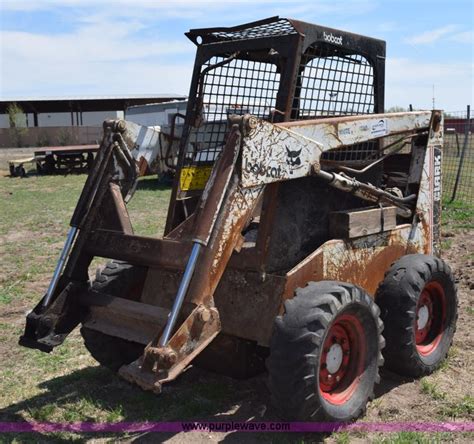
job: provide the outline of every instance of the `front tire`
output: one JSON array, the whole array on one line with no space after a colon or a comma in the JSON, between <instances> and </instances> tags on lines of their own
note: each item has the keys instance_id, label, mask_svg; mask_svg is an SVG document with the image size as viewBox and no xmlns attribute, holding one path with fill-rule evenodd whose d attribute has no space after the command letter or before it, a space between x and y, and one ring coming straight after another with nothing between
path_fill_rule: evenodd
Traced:
<instances>
[{"instance_id":1,"label":"front tire","mask_svg":"<svg viewBox=\"0 0 474 444\"><path fill-rule=\"evenodd\" d=\"M379 380L378 368L383 362L381 352L384 342L381 333L383 325L379 317L379 310L369 295L362 289L349 284L330 281L311 282L304 288L297 289L295 297L285 302L285 314L276 318L270 349L270 356L268 360L269 382L273 403L284 418L308 421L350 421L362 415L365 411L368 400L372 399L374 386Z\"/></svg>"},{"instance_id":2,"label":"front tire","mask_svg":"<svg viewBox=\"0 0 474 444\"><path fill-rule=\"evenodd\" d=\"M384 353L387 368L402 375L416 377L432 373L446 357L451 344L456 327L458 298L453 275L448 265L442 260L434 256L414 254L404 256L391 266L377 292L376 300L381 310L381 316L385 326L386 347Z\"/></svg>"}]
</instances>

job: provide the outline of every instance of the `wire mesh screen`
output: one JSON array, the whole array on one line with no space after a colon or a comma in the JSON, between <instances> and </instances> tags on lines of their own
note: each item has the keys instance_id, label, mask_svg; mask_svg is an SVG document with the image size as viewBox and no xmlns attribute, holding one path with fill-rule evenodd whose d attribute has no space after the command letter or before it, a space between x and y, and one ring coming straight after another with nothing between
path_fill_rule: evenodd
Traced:
<instances>
[{"instance_id":1,"label":"wire mesh screen","mask_svg":"<svg viewBox=\"0 0 474 444\"><path fill-rule=\"evenodd\" d=\"M202 96L196 99L202 103L201 121L200 126L191 128L185 165L210 164L214 162L223 147L225 134L227 133L227 117L231 114L237 114L242 115L248 113L267 120L271 117L271 111L275 107L280 79L280 75L275 64L239 59L234 59L228 63L210 70L204 74ZM202 71L208 67L224 61L226 57L213 57L203 66Z\"/></svg>"},{"instance_id":2,"label":"wire mesh screen","mask_svg":"<svg viewBox=\"0 0 474 444\"><path fill-rule=\"evenodd\" d=\"M297 81L297 96L293 102L292 119L307 119L332 116L370 114L375 112L374 79L374 69L366 58L358 54L344 54L340 48L322 44L310 46L302 57L299 74ZM321 160L327 163L364 164L379 158L378 141L349 146L342 149L332 150L323 153Z\"/></svg>"},{"instance_id":3,"label":"wire mesh screen","mask_svg":"<svg viewBox=\"0 0 474 444\"><path fill-rule=\"evenodd\" d=\"M295 100L293 111L294 119L305 119L331 115L349 115L374 113L375 108L374 91L374 70L366 58L358 54L346 55L339 53L338 49L326 45L322 46L311 46L302 57L300 72L297 83L300 90L299 100Z\"/></svg>"},{"instance_id":4,"label":"wire mesh screen","mask_svg":"<svg viewBox=\"0 0 474 444\"><path fill-rule=\"evenodd\" d=\"M349 166L363 166L380 158L382 153L378 150L379 142L375 141L372 142L368 142L346 146L339 148L326 151L321 154L321 162L328 166L342 164Z\"/></svg>"},{"instance_id":5,"label":"wire mesh screen","mask_svg":"<svg viewBox=\"0 0 474 444\"><path fill-rule=\"evenodd\" d=\"M259 38L264 37L288 35L298 33L288 20L284 19L279 20L243 29L231 31L215 31L210 34L220 40L238 40Z\"/></svg>"},{"instance_id":6,"label":"wire mesh screen","mask_svg":"<svg viewBox=\"0 0 474 444\"><path fill-rule=\"evenodd\" d=\"M445 114L443 159L443 197L445 201L455 201L466 204L474 205L474 141L473 137L474 125L472 118L468 124L467 111L462 112L450 112Z\"/></svg>"}]
</instances>

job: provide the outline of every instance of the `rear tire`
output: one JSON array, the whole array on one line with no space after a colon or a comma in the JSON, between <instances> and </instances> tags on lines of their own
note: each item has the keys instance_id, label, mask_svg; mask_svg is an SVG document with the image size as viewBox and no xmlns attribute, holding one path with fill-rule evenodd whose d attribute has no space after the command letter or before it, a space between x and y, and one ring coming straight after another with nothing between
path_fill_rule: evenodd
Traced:
<instances>
[{"instance_id":1,"label":"rear tire","mask_svg":"<svg viewBox=\"0 0 474 444\"><path fill-rule=\"evenodd\" d=\"M122 366L130 363L137 359L143 353L144 345L113 336L82 326L80 331L84 341L84 345L97 362L113 371L117 371ZM141 294L143 287L147 269L143 267L136 266L123 262L113 261L108 263L104 269L99 273L92 285L92 289L114 296L136 301L140 299Z\"/></svg>"},{"instance_id":2,"label":"rear tire","mask_svg":"<svg viewBox=\"0 0 474 444\"><path fill-rule=\"evenodd\" d=\"M365 411L368 400L373 398L374 385L380 381L378 371L383 362L381 352L384 342L381 332L384 327L379 317L379 309L369 295L359 287L344 283L329 281L311 282L304 288L298 288L294 298L285 302L285 314L276 318L270 349L270 356L267 363L270 377L269 383L273 403L284 418L306 421L350 421L362 415Z\"/></svg>"},{"instance_id":3,"label":"rear tire","mask_svg":"<svg viewBox=\"0 0 474 444\"><path fill-rule=\"evenodd\" d=\"M432 373L446 357L451 344L456 327L458 298L453 275L448 265L442 260L434 256L414 254L404 256L392 265L376 293L376 300L381 310L381 316L385 326L386 347L384 353L387 368L399 374L416 377Z\"/></svg>"}]
</instances>

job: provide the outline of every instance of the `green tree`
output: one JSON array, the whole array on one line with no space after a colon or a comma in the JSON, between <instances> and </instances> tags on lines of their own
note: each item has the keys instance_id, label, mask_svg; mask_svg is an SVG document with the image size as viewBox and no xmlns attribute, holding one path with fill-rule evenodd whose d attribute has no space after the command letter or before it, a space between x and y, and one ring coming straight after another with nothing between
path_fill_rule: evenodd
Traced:
<instances>
[{"instance_id":1,"label":"green tree","mask_svg":"<svg viewBox=\"0 0 474 444\"><path fill-rule=\"evenodd\" d=\"M384 112L389 113L404 112L408 111L408 109L400 106L393 106L389 108Z\"/></svg>"},{"instance_id":2,"label":"green tree","mask_svg":"<svg viewBox=\"0 0 474 444\"><path fill-rule=\"evenodd\" d=\"M7 112L9 119L10 133L11 139L14 145L18 147L22 147L24 137L28 134L28 130L27 126L26 115L21 107L16 103L14 102L9 104L7 108Z\"/></svg>"}]
</instances>

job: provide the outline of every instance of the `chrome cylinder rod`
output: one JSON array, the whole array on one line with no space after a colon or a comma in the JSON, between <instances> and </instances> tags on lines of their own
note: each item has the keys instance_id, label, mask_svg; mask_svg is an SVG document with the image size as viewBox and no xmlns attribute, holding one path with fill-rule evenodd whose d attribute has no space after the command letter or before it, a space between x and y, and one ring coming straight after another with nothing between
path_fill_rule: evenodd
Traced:
<instances>
[{"instance_id":1,"label":"chrome cylinder rod","mask_svg":"<svg viewBox=\"0 0 474 444\"><path fill-rule=\"evenodd\" d=\"M199 253L202 245L196 242L194 244L182 278L172 309L170 313L164 330L159 342L159 346L165 346L168 342L177 319L191 280L193 275Z\"/></svg>"},{"instance_id":2,"label":"chrome cylinder rod","mask_svg":"<svg viewBox=\"0 0 474 444\"><path fill-rule=\"evenodd\" d=\"M42 303L42 307L47 307L49 304L56 288L61 274L75 238L77 231L77 227L71 227L68 232L66 240L58 261L52 278Z\"/></svg>"}]
</instances>

